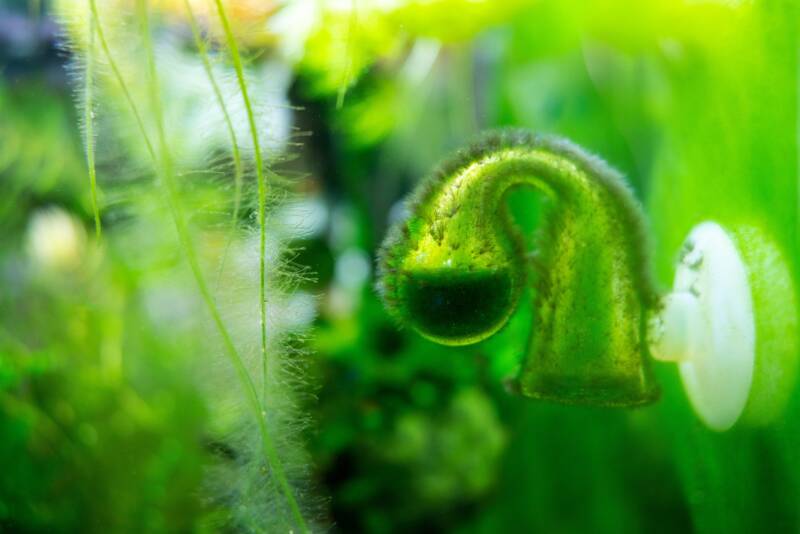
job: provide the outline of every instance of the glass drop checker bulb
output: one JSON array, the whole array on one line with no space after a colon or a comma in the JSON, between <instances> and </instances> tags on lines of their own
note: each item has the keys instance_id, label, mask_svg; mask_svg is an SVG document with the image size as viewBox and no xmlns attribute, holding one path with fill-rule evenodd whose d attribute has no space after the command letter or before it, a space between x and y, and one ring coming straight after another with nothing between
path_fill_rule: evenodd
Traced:
<instances>
[{"instance_id":1,"label":"glass drop checker bulb","mask_svg":"<svg viewBox=\"0 0 800 534\"><path fill-rule=\"evenodd\" d=\"M505 197L514 186L536 187L552 202L537 243L537 260L534 265L535 307L527 353L518 384L522 395L563 402L607 406L634 406L650 403L659 395L646 356L644 326L648 311L659 299L647 276L643 219L639 207L620 175L602 162L567 141L516 131L506 131L487 135L479 144L459 153L419 186L409 203L410 217L391 228L379 256L379 291L389 312L425 337L446 345L464 345L480 341L500 330L512 314L523 291L531 267L523 241L506 208Z\"/></svg>"},{"instance_id":2,"label":"glass drop checker bulb","mask_svg":"<svg viewBox=\"0 0 800 534\"><path fill-rule=\"evenodd\" d=\"M785 258L773 240L756 225L734 224L729 230L710 220L697 226L688 236L679 259L673 292L661 297L650 281L645 226L641 209L620 174L569 141L513 130L492 133L470 148L461 151L420 184L408 203L409 217L391 227L378 258L378 291L391 314L426 338L447 345L464 345L482 341L504 326L515 309L532 270L534 305L527 350L515 388L524 396L572 404L617 407L641 406L657 400L658 388L652 375L649 357L678 364L687 398L698 417L712 430L726 431L742 418L754 424L772 422L784 409L797 371L798 319L795 291ZM504 201L509 190L520 185L536 188L550 201L536 243L536 261L531 263Z\"/></svg>"}]
</instances>

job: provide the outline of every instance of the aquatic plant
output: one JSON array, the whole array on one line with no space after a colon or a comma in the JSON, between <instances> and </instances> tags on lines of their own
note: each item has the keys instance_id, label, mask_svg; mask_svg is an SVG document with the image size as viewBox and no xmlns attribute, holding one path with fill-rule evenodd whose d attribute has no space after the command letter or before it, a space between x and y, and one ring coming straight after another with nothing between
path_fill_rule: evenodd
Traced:
<instances>
[{"instance_id":1,"label":"aquatic plant","mask_svg":"<svg viewBox=\"0 0 800 534\"><path fill-rule=\"evenodd\" d=\"M210 413L209 434L226 452L209 465L207 478L208 500L226 511L223 521L245 531L284 530L309 531L313 522L305 515L314 507L312 498L303 498L308 462L297 438L303 419L297 410L298 358L288 347L292 328L285 296L296 276L281 258L284 237L276 225L268 237L267 212L286 194L276 173L268 182L267 156L274 162L286 144L286 128L269 120L273 111L250 95L251 77L239 50L223 1L216 1L215 9L224 38L213 56L189 2L183 3L197 50L194 56L180 50L159 28L165 23L145 0L137 0L132 12L126 2L61 2L60 13L69 30L71 49L79 59L76 75L82 87L79 100L84 109L84 141L97 237L122 245L157 222L171 224L204 311L202 322L209 321L207 353L197 355L198 365L214 371L195 374ZM174 79L171 69L187 64L196 65L207 83L202 92L214 101L220 121L206 125L209 130L224 132L223 137L197 141L196 110L181 105L193 90L180 85L194 79ZM102 181L105 195L113 196L135 216L126 231L101 232L102 208L97 201L97 180L114 160L118 177ZM214 212L231 214L223 248L197 237L217 233ZM126 161L127 171L150 178L126 183L118 163ZM147 202L136 203L136 195L161 207L163 214L155 214ZM248 248L254 233L258 251L253 259ZM254 225L242 221L242 211L252 215ZM240 264L226 267L228 254ZM258 317L257 330L250 329L251 317ZM145 248L136 254L162 254ZM242 261L247 261L253 269L242 271ZM200 179L204 174L213 177L207 184ZM216 285L208 280L216 272ZM223 370L219 357L228 361Z\"/></svg>"}]
</instances>

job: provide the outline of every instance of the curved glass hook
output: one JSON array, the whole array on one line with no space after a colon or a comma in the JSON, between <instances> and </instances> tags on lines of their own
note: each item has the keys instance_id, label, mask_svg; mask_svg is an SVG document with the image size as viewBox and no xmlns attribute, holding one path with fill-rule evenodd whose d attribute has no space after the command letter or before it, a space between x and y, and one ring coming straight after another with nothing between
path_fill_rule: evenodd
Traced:
<instances>
[{"instance_id":1,"label":"curved glass hook","mask_svg":"<svg viewBox=\"0 0 800 534\"><path fill-rule=\"evenodd\" d=\"M378 289L387 308L395 317L429 339L452 346L479 342L501 329L512 314L524 288L528 271L533 271L534 315L526 359L519 378L519 391L526 396L563 402L608 406L636 406L654 401L659 395L647 361L645 328L648 310L656 306L659 298L648 276L644 220L640 208L620 175L599 159L566 140L514 130L491 133L469 149L460 152L418 187L409 203L410 217L391 228L380 252ZM504 201L508 191L516 186L534 186L551 201L537 241L537 258L532 268Z\"/></svg>"}]
</instances>

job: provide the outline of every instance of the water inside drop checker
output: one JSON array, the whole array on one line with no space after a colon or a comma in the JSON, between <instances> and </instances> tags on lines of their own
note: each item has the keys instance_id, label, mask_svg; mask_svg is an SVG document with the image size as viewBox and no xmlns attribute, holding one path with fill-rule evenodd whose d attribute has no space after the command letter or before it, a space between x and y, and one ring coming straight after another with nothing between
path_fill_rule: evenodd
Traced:
<instances>
[{"instance_id":1,"label":"water inside drop checker","mask_svg":"<svg viewBox=\"0 0 800 534\"><path fill-rule=\"evenodd\" d=\"M729 231L714 223L700 224L685 241L672 293L662 297L651 282L644 217L639 205L619 173L568 141L515 130L492 133L446 162L416 189L408 203L408 218L393 225L380 251L378 289L388 312L426 338L449 346L476 343L500 331L512 314L527 283L534 285L533 316L526 354L514 389L524 396L564 403L614 407L634 407L654 402L660 393L652 372L650 358L678 363L687 397L701 420L713 430L726 430L742 417L754 422L771 420L783 407L793 380L797 347L797 314L794 290L785 261L773 242L756 227L737 226ZM504 200L510 189L520 186L535 187L549 202L535 242L536 261L531 262Z\"/></svg>"}]
</instances>

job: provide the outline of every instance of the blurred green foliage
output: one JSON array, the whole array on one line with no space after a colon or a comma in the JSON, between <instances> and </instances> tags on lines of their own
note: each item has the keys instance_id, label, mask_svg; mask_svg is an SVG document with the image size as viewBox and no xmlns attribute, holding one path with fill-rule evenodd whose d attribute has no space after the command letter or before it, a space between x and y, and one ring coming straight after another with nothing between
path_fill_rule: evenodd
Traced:
<instances>
[{"instance_id":1,"label":"blurred green foliage","mask_svg":"<svg viewBox=\"0 0 800 534\"><path fill-rule=\"evenodd\" d=\"M288 94L298 130L309 132L280 170L300 177L287 186L300 197L318 199L320 227L295 237L288 258L319 274L292 291L317 294L319 314L313 334L292 347L312 352L314 365L302 371L303 382L319 384L315 401L302 404L312 422L306 437L319 494L330 500L324 517L340 532L795 532L798 528L800 409L796 390L784 415L766 427L739 426L721 435L705 429L692 412L674 367L657 364L663 399L651 408L623 411L555 406L513 397L503 388L524 353L531 313L528 295L506 329L479 345L454 349L435 345L391 322L372 291L371 260L389 222L403 214L399 199L444 156L489 127L515 126L563 135L605 158L626 175L649 213L655 273L664 288L670 284L678 247L691 226L710 217L726 224L752 221L774 234L798 279L798 5L788 0L737 2L630 1L400 2L392 9L357 0L335 8L321 2L311 25L300 24L311 3L289 2L300 14L287 27L304 30L299 56L281 56L287 29L248 51L252 68L278 56L293 76ZM248 466L234 440L218 439L215 426L235 426L236 410L216 421L199 370L211 345L184 271L158 190L147 186L138 162L111 158L110 169L124 169L124 192L101 182L103 221L112 236L102 243L92 239L88 183L70 88L49 75L55 52L24 54L10 31L0 35L0 324L0 531L159 532L219 530L246 483L221 500L208 497L208 471L222 464ZM231 185L223 167L196 171L187 198L204 252L223 250ZM34 219L67 216L75 251L37 256L31 240ZM530 236L537 227L540 198L522 190L509 199L515 219ZM0 7L0 21L39 20L22 1ZM174 107L200 110L192 95L174 90ZM176 41L189 33L180 20L170 28ZM263 526L238 524L238 530L259 530ZM241 217L252 218L252 202Z\"/></svg>"},{"instance_id":2,"label":"blurred green foliage","mask_svg":"<svg viewBox=\"0 0 800 534\"><path fill-rule=\"evenodd\" d=\"M201 480L204 451L198 432L205 411L194 385L184 378L188 360L174 358L192 344L191 338L162 338L138 300L140 277L110 253L86 242L85 227L89 219L83 168L75 139L74 117L64 98L37 83L24 83L4 90L3 125L7 162L2 176L6 187L2 260L3 283L0 336L0 457L4 463L0 481L0 524L4 531L173 531L191 528L203 508L195 490ZM51 232L72 225L61 237L65 252L38 250L30 232ZM83 217L73 222L53 204L70 208ZM35 225L23 218L33 213L39 218Z\"/></svg>"}]
</instances>

